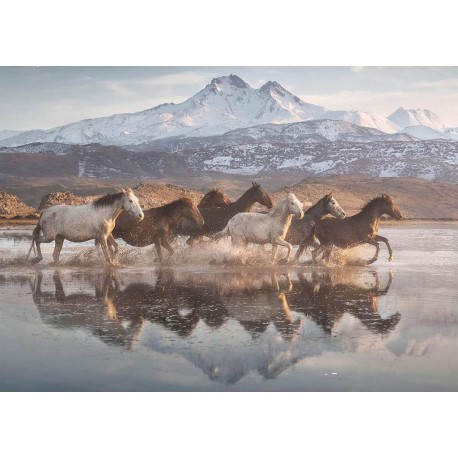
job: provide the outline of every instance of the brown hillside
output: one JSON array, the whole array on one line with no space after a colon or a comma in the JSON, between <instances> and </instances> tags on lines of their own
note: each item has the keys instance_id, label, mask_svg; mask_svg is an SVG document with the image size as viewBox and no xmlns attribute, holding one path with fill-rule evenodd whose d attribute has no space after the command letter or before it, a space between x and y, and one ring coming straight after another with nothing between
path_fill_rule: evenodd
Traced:
<instances>
[{"instance_id":1,"label":"brown hillside","mask_svg":"<svg viewBox=\"0 0 458 458\"><path fill-rule=\"evenodd\" d=\"M0 217L4 217L25 216L32 215L36 213L35 209L27 205L21 200L17 196L0 191Z\"/></svg>"},{"instance_id":2,"label":"brown hillside","mask_svg":"<svg viewBox=\"0 0 458 458\"><path fill-rule=\"evenodd\" d=\"M297 195L301 201L310 201L314 203L327 193L333 191L334 196L346 211L350 215L357 213L365 203L382 193L387 193L393 198L406 218L437 219L458 219L458 184L442 183L413 178L387 178L340 175L340 176L305 179L288 188ZM277 201L284 193L284 189L272 194Z\"/></svg>"},{"instance_id":3,"label":"brown hillside","mask_svg":"<svg viewBox=\"0 0 458 458\"><path fill-rule=\"evenodd\" d=\"M92 199L88 197L84 197L76 195L69 191L64 191L60 192L55 192L47 194L43 197L38 208L39 212L51 206L63 204L68 205L79 205L87 203L91 201Z\"/></svg>"}]
</instances>

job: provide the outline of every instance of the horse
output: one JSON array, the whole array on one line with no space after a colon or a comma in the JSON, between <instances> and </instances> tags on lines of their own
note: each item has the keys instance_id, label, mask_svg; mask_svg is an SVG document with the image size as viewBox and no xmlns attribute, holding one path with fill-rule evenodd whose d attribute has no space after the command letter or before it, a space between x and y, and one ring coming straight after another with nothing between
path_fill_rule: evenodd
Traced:
<instances>
[{"instance_id":1,"label":"horse","mask_svg":"<svg viewBox=\"0 0 458 458\"><path fill-rule=\"evenodd\" d=\"M287 247L288 253L284 261L289 262L292 249L292 245L284 240L289 228L293 214L300 219L304 218L304 214L301 203L293 193L288 193L277 205L273 211L267 214L263 213L240 213L231 218L225 228L211 237L212 239L216 240L230 234L233 246L242 245L247 245L248 243L263 244L270 243L273 245L272 252L272 260L276 260L275 259L279 245Z\"/></svg>"},{"instance_id":2,"label":"horse","mask_svg":"<svg viewBox=\"0 0 458 458\"><path fill-rule=\"evenodd\" d=\"M392 250L387 238L378 235L379 219L384 213L400 221L403 217L398 207L392 198L384 193L381 197L377 197L368 202L358 214L343 219L327 218L320 221L316 224L313 230L313 237L320 242L320 246L312 252L313 261L315 262L320 252L324 252L323 257L325 261L328 261L333 247L348 248L363 244L369 244L376 247L376 252L371 260L367 261L368 266L377 260L380 248L378 242L384 242L388 248L389 256L388 260L392 262L393 256Z\"/></svg>"},{"instance_id":3,"label":"horse","mask_svg":"<svg viewBox=\"0 0 458 458\"><path fill-rule=\"evenodd\" d=\"M32 248L36 247L38 256L32 260L32 265L40 262L43 258L41 251L40 244L55 241L55 246L53 254L54 265L58 265L60 253L65 239L74 242L83 242L94 239L101 245L104 256L108 265L113 265L108 246L107 241L115 225L117 219L125 209L124 214L129 214L133 220L142 221L144 215L137 198L130 188L117 193L105 195L91 203L79 206L65 205L56 205L48 208L43 211L32 234L32 242L26 260L29 258Z\"/></svg>"},{"instance_id":4,"label":"horse","mask_svg":"<svg viewBox=\"0 0 458 458\"><path fill-rule=\"evenodd\" d=\"M120 249L114 238L121 238L130 245L138 247L143 247L154 243L160 262L163 260L162 247L166 248L172 255L175 252L168 241L168 237L177 227L182 218L187 218L200 228L204 225L204 220L198 208L190 198L184 197L160 207L152 208L144 211L144 219L140 222L138 222L128 214L124 213L118 219L115 227L108 241L110 248L113 248L115 257Z\"/></svg>"},{"instance_id":5,"label":"horse","mask_svg":"<svg viewBox=\"0 0 458 458\"><path fill-rule=\"evenodd\" d=\"M205 194L198 205L199 210L203 208L208 208L223 207L233 202L232 200L218 188L214 188ZM177 233L173 235L189 235L189 233L196 229L195 224L187 218L183 218L177 229Z\"/></svg>"},{"instance_id":6,"label":"horse","mask_svg":"<svg viewBox=\"0 0 458 458\"><path fill-rule=\"evenodd\" d=\"M302 220L294 219L292 220L290 228L286 236L285 240L293 245L300 245L295 256L295 260L298 261L304 250L311 242L312 231L315 224L329 214L337 218L345 218L346 214L331 192L320 199L317 203L306 210Z\"/></svg>"},{"instance_id":7,"label":"horse","mask_svg":"<svg viewBox=\"0 0 458 458\"><path fill-rule=\"evenodd\" d=\"M181 235L191 235L187 242L191 246L194 241L202 238L202 236L212 234L222 230L227 224L230 219L237 214L243 212L249 212L256 202L270 209L274 206L271 198L265 190L257 182L252 182L252 186L240 197L234 202L230 203L223 207L213 208L201 208L201 212L205 222L204 226L199 230L190 231Z\"/></svg>"},{"instance_id":8,"label":"horse","mask_svg":"<svg viewBox=\"0 0 458 458\"><path fill-rule=\"evenodd\" d=\"M233 201L224 193L218 188L214 188L205 194L198 205L198 209L202 208L223 207L229 204Z\"/></svg>"}]
</instances>

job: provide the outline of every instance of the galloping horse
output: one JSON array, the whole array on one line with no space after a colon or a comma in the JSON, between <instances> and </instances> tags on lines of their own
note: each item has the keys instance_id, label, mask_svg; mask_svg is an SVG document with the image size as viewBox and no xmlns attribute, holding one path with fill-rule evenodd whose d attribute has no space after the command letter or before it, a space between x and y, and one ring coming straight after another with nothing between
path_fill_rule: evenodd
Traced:
<instances>
[{"instance_id":1,"label":"galloping horse","mask_svg":"<svg viewBox=\"0 0 458 458\"><path fill-rule=\"evenodd\" d=\"M304 213L304 218L300 220L294 219L292 220L290 228L286 236L285 240L293 245L300 245L295 256L296 261L299 259L307 245L311 245L312 231L315 224L328 214L338 218L343 218L347 215L331 193L326 195Z\"/></svg>"},{"instance_id":2,"label":"galloping horse","mask_svg":"<svg viewBox=\"0 0 458 458\"><path fill-rule=\"evenodd\" d=\"M228 204L232 203L232 200L224 193L218 188L214 188L205 194L198 205L199 209L203 208L222 207L226 206Z\"/></svg>"},{"instance_id":3,"label":"galloping horse","mask_svg":"<svg viewBox=\"0 0 458 458\"><path fill-rule=\"evenodd\" d=\"M41 251L40 244L55 241L55 246L53 254L54 264L58 264L61 250L65 239L74 242L82 242L94 239L101 245L107 264L112 265L112 260L108 248L107 241L114 227L117 219L124 209L134 221L142 221L144 215L137 198L130 188L114 194L108 194L89 204L77 206L67 205L55 205L44 210L32 234L32 243L26 259L27 260L34 245L37 249L38 256L32 260L32 265L40 262L43 258Z\"/></svg>"},{"instance_id":4,"label":"galloping horse","mask_svg":"<svg viewBox=\"0 0 458 458\"><path fill-rule=\"evenodd\" d=\"M230 219L237 214L243 212L249 212L256 202L270 209L273 205L272 199L262 187L257 182L252 182L252 186L237 200L223 207L215 208L201 208L201 212L205 222L204 226L198 231L191 231L185 234L191 236L187 243L192 244L196 239L200 239L202 236L214 233L222 230L227 224Z\"/></svg>"},{"instance_id":5,"label":"galloping horse","mask_svg":"<svg viewBox=\"0 0 458 458\"><path fill-rule=\"evenodd\" d=\"M392 251L387 238L378 235L378 225L380 217L385 213L397 220L404 218L396 204L390 196L382 193L382 196L375 198L365 205L360 213L344 219L327 218L320 221L316 224L313 230L313 236L320 241L320 246L313 251L312 255L314 262L320 253L324 251L323 258L328 261L333 247L348 248L363 244L369 244L376 247L376 251L372 259L366 262L370 264L377 260L380 248L378 242L384 242L388 248L389 254L389 261L393 259Z\"/></svg>"},{"instance_id":6,"label":"galloping horse","mask_svg":"<svg viewBox=\"0 0 458 458\"><path fill-rule=\"evenodd\" d=\"M224 229L211 237L215 240L230 234L233 245L247 245L248 243L263 244L270 243L273 245L272 252L272 259L275 260L279 244L288 248L288 254L284 261L289 262L292 249L292 245L284 240L289 228L293 215L296 215L299 219L303 218L304 214L301 203L293 193L288 193L277 205L273 211L269 213L240 213L231 218Z\"/></svg>"},{"instance_id":7,"label":"galloping horse","mask_svg":"<svg viewBox=\"0 0 458 458\"><path fill-rule=\"evenodd\" d=\"M206 193L203 197L198 205L199 211L203 208L208 208L223 207L233 202L232 200L218 188L214 188L214 189ZM196 230L195 224L187 218L183 218L181 222L178 226L175 236L178 235L188 235Z\"/></svg>"},{"instance_id":8,"label":"galloping horse","mask_svg":"<svg viewBox=\"0 0 458 458\"><path fill-rule=\"evenodd\" d=\"M117 220L116 225L108 242L110 246L114 248L115 255L119 252L119 247L113 238L121 238L130 245L138 247L143 247L148 245L155 244L159 260L163 261L162 250L162 246L166 248L172 255L174 252L167 239L176 228L182 218L187 218L197 226L202 227L204 223L201 213L197 207L190 198L184 197L160 207L145 210L143 221L138 222L128 214L122 214Z\"/></svg>"}]
</instances>

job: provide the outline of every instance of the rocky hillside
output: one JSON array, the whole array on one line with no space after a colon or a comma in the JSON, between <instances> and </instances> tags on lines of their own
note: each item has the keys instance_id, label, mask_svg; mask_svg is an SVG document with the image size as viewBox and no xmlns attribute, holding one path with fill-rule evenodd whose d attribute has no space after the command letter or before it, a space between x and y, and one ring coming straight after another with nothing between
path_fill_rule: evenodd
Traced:
<instances>
[{"instance_id":1,"label":"rocky hillside","mask_svg":"<svg viewBox=\"0 0 458 458\"><path fill-rule=\"evenodd\" d=\"M0 191L0 218L8 218L17 216L21 216L23 217L36 214L36 210L26 204L16 196L2 191Z\"/></svg>"},{"instance_id":2,"label":"rocky hillside","mask_svg":"<svg viewBox=\"0 0 458 458\"><path fill-rule=\"evenodd\" d=\"M68 205L79 205L87 203L91 201L92 199L88 197L84 197L76 195L69 191L64 191L60 192L55 192L45 195L42 199L38 208L40 212L47 208L51 206L63 204Z\"/></svg>"}]
</instances>

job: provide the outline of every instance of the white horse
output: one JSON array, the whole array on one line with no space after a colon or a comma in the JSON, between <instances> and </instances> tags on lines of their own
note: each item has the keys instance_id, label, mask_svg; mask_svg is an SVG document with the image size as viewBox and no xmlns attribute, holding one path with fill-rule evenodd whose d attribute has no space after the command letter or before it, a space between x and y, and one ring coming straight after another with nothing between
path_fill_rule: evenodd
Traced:
<instances>
[{"instance_id":1,"label":"white horse","mask_svg":"<svg viewBox=\"0 0 458 458\"><path fill-rule=\"evenodd\" d=\"M145 217L137 198L130 188L114 194L108 194L89 204L77 206L67 205L55 205L44 210L32 234L32 243L26 261L29 257L32 249L36 246L38 256L31 261L33 265L43 260L40 244L55 241L55 246L53 254L54 265L58 264L61 250L65 239L74 242L82 242L94 239L99 243L108 264L113 265L107 245L107 240L115 226L116 219L123 210L125 210L140 221Z\"/></svg>"},{"instance_id":2,"label":"white horse","mask_svg":"<svg viewBox=\"0 0 458 458\"><path fill-rule=\"evenodd\" d=\"M214 241L230 234L233 246L242 245L247 245L247 243L263 244L270 243L273 245L272 252L272 259L275 260L279 245L284 246L288 248L288 254L284 261L289 262L292 249L292 245L284 240L289 228L293 215L297 216L300 220L304 217L303 206L294 193L288 193L277 205L274 210L269 213L240 213L231 218L225 228L211 237Z\"/></svg>"}]
</instances>

